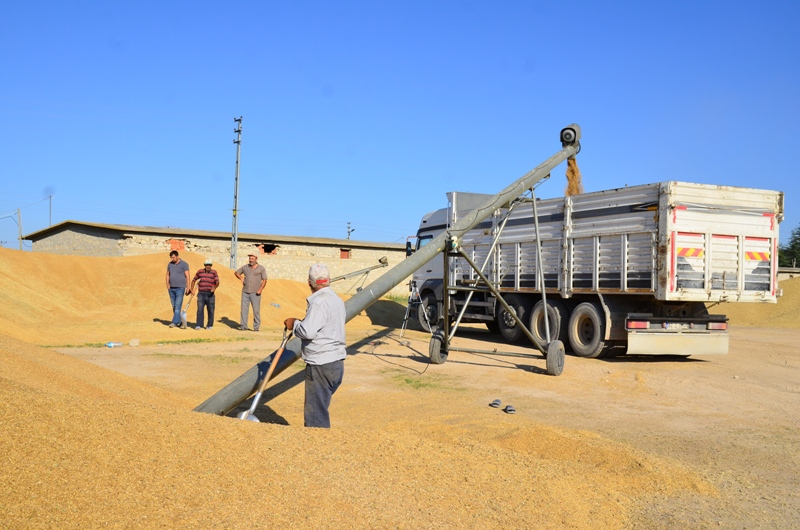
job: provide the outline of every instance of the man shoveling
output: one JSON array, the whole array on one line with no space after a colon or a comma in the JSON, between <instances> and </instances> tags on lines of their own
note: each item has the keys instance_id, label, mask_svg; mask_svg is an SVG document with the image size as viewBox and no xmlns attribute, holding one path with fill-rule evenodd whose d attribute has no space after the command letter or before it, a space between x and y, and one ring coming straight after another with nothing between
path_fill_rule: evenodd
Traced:
<instances>
[{"instance_id":1,"label":"man shoveling","mask_svg":"<svg viewBox=\"0 0 800 530\"><path fill-rule=\"evenodd\" d=\"M329 406L333 395L342 382L346 355L345 329L346 315L345 305L341 298L330 289L330 274L325 264L315 264L309 269L308 283L312 293L307 299L308 307L304 319L289 318L284 321L284 326L302 340L302 358L306 363L305 378L304 424L307 427L330 428Z\"/></svg>"}]
</instances>

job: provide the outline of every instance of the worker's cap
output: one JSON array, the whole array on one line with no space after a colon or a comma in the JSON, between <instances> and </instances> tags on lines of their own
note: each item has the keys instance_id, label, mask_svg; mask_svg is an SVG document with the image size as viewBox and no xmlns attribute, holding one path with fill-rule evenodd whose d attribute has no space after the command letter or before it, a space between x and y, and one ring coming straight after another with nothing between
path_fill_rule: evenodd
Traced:
<instances>
[{"instance_id":1,"label":"worker's cap","mask_svg":"<svg viewBox=\"0 0 800 530\"><path fill-rule=\"evenodd\" d=\"M207 259L204 261L204 265L213 265L213 261L211 259Z\"/></svg>"},{"instance_id":2,"label":"worker's cap","mask_svg":"<svg viewBox=\"0 0 800 530\"><path fill-rule=\"evenodd\" d=\"M249 252L248 257L250 256L257 257L257 255L252 253L250 253Z\"/></svg>"},{"instance_id":3,"label":"worker's cap","mask_svg":"<svg viewBox=\"0 0 800 530\"><path fill-rule=\"evenodd\" d=\"M328 283L330 279L330 274L326 264L318 263L311 266L309 270L309 279L316 284L320 285Z\"/></svg>"}]
</instances>

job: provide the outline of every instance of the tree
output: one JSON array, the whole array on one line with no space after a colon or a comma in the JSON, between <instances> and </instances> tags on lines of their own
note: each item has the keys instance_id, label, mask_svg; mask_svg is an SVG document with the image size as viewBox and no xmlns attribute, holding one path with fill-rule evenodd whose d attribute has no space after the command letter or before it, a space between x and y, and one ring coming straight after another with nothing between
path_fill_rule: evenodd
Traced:
<instances>
[{"instance_id":1,"label":"tree","mask_svg":"<svg viewBox=\"0 0 800 530\"><path fill-rule=\"evenodd\" d=\"M795 267L800 266L800 225L799 225L793 229L788 244L779 246L779 267Z\"/></svg>"}]
</instances>

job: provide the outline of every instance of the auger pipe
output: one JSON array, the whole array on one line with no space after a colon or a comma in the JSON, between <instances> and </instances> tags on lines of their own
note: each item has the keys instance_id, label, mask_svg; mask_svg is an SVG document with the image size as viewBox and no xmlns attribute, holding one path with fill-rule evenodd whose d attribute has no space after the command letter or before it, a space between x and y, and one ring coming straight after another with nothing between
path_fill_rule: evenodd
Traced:
<instances>
[{"instance_id":1,"label":"auger pipe","mask_svg":"<svg viewBox=\"0 0 800 530\"><path fill-rule=\"evenodd\" d=\"M444 250L445 243L448 238L459 238L479 224L494 212L522 194L548 175L559 164L571 156L575 155L579 149L579 143L575 142L566 146L560 151L475 209L452 225L446 232L439 235L411 256L397 265L363 289L346 302L347 319L348 321L376 301L426 263Z\"/></svg>"},{"instance_id":2,"label":"auger pipe","mask_svg":"<svg viewBox=\"0 0 800 530\"><path fill-rule=\"evenodd\" d=\"M362 274L364 274L378 268L382 268L388 266L388 260L385 255L379 259L379 264L362 269L339 276L330 279L330 283L346 279Z\"/></svg>"},{"instance_id":3,"label":"auger pipe","mask_svg":"<svg viewBox=\"0 0 800 530\"><path fill-rule=\"evenodd\" d=\"M580 128L573 124L562 130L561 135L562 149L541 164L518 179L499 193L456 222L450 228L371 283L345 302L346 318L348 322L444 250L445 242L450 238L459 238L479 224L494 212L522 194L548 175L557 165L580 152ZM256 392L260 379L264 377L275 353L273 353L194 409L194 411L225 415ZM295 337L288 342L272 377L277 376L300 357L301 341Z\"/></svg>"}]
</instances>

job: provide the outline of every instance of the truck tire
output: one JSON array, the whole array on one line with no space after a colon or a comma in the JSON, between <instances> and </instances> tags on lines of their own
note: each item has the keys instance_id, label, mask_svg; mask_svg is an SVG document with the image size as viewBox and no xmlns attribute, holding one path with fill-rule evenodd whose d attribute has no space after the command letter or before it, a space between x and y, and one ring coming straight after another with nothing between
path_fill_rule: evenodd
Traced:
<instances>
[{"instance_id":1,"label":"truck tire","mask_svg":"<svg viewBox=\"0 0 800 530\"><path fill-rule=\"evenodd\" d=\"M546 356L546 370L549 375L558 376L563 372L565 361L565 351L563 342L559 340L554 340L548 345Z\"/></svg>"},{"instance_id":2,"label":"truck tire","mask_svg":"<svg viewBox=\"0 0 800 530\"><path fill-rule=\"evenodd\" d=\"M427 332L431 332L431 328L435 329L438 325L439 316L438 315L438 303L434 294L428 293L422 297L420 302L417 307L417 319L422 329ZM426 314L428 319L426 322Z\"/></svg>"},{"instance_id":3,"label":"truck tire","mask_svg":"<svg viewBox=\"0 0 800 530\"><path fill-rule=\"evenodd\" d=\"M589 302L579 304L573 311L569 321L568 332L569 341L573 351L578 357L593 358L600 356L605 346L604 338L605 334L605 320L602 308L597 304Z\"/></svg>"},{"instance_id":4,"label":"truck tire","mask_svg":"<svg viewBox=\"0 0 800 530\"><path fill-rule=\"evenodd\" d=\"M500 329L496 321L493 320L491 321L486 322L486 326L488 330L490 333L495 335L500 334Z\"/></svg>"},{"instance_id":5,"label":"truck tire","mask_svg":"<svg viewBox=\"0 0 800 530\"><path fill-rule=\"evenodd\" d=\"M442 349L444 342L444 333L440 330L434 332L429 343L429 350L430 360L432 364L443 364L447 359L448 353Z\"/></svg>"},{"instance_id":6,"label":"truck tire","mask_svg":"<svg viewBox=\"0 0 800 530\"><path fill-rule=\"evenodd\" d=\"M563 302L559 300L547 300L548 310L548 316L550 331L550 342L558 340L563 343L567 343L567 330L569 319L569 312ZM535 304L531 313L530 330L534 338L537 345L546 352L548 346L545 332L543 302L540 300Z\"/></svg>"},{"instance_id":7,"label":"truck tire","mask_svg":"<svg viewBox=\"0 0 800 530\"><path fill-rule=\"evenodd\" d=\"M496 320L500 333L507 342L514 342L518 341L525 336L523 332L514 319L502 305L499 305L497 312L496 310L497 320ZM520 321L525 322L529 319L530 304L522 296L515 294L510 294L504 297L507 304L514 310Z\"/></svg>"}]
</instances>

